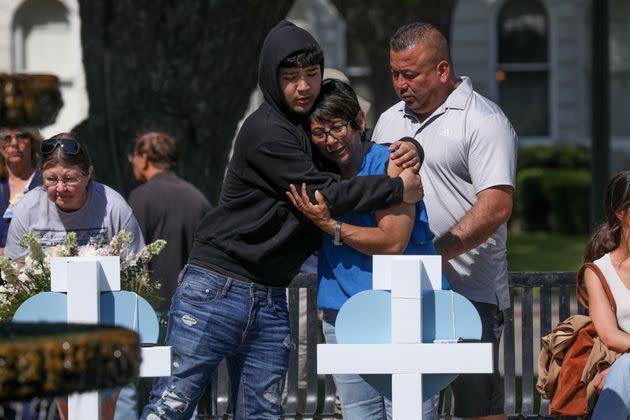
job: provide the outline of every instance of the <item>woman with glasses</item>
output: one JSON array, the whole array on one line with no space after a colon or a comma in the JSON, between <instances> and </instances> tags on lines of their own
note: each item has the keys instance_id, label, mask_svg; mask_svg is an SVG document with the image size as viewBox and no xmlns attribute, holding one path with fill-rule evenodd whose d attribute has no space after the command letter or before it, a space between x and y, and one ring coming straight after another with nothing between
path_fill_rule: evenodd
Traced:
<instances>
[{"instance_id":1,"label":"woman with glasses","mask_svg":"<svg viewBox=\"0 0 630 420\"><path fill-rule=\"evenodd\" d=\"M0 211L2 216L0 220L0 255L4 255L4 248L6 243L7 235L13 212L13 208L24 194L37 186L41 185L41 177L37 168L41 138L37 129L23 129L1 128L0 134Z\"/></svg>"},{"instance_id":2,"label":"woman with glasses","mask_svg":"<svg viewBox=\"0 0 630 420\"><path fill-rule=\"evenodd\" d=\"M109 187L92 179L94 171L88 151L85 145L78 142L74 134L62 133L42 142L40 149L41 158L39 167L43 182L42 187L31 191L15 206L9 230L5 253L9 258L18 258L26 254L28 249L17 244L26 231L34 233L44 247L62 244L68 232L76 232L78 245L85 245L102 241L108 243L115 234L124 229L131 232L133 236L132 252L138 252L144 245L143 236L131 209L121 195ZM136 396L133 386L127 386L121 392L116 410L117 418L131 419L137 417L135 405ZM117 395L104 401L103 406L103 418L112 418ZM67 413L67 406L65 402L60 402L62 414Z\"/></svg>"},{"instance_id":3,"label":"woman with glasses","mask_svg":"<svg viewBox=\"0 0 630 420\"><path fill-rule=\"evenodd\" d=\"M322 246L318 255L318 307L323 313L323 332L327 343L336 343L335 324L339 309L353 295L372 288L372 254L409 254L434 255L433 235L429 228L425 206L422 201L414 205L401 203L382 210L333 219L322 195L316 192L317 205L311 204L303 184L301 193L292 185L288 195L294 205L323 231ZM311 141L332 171L338 172L343 179L361 176L387 173L391 177L397 177L402 168L389 163L390 151L386 146L372 143L366 138L365 115L361 110L355 93L349 85L339 80L327 79L322 83L321 92L310 114ZM358 375L333 375L340 398L343 418L362 420L391 418L391 402L367 383ZM424 404L424 418L434 418L437 396Z\"/></svg>"},{"instance_id":4,"label":"woman with glasses","mask_svg":"<svg viewBox=\"0 0 630 420\"><path fill-rule=\"evenodd\" d=\"M69 231L76 232L78 245L84 245L101 241L109 242L116 233L124 229L130 231L134 236L133 251L138 251L144 244L142 234L132 211L120 194L107 186L93 180L93 167L86 146L78 142L73 134L63 133L42 142L40 149L41 157L40 164L43 186L29 192L14 208L13 219L9 228L5 254L12 259L27 254L27 248L19 246L18 242L26 231L34 233L45 247L61 244Z\"/></svg>"}]
</instances>

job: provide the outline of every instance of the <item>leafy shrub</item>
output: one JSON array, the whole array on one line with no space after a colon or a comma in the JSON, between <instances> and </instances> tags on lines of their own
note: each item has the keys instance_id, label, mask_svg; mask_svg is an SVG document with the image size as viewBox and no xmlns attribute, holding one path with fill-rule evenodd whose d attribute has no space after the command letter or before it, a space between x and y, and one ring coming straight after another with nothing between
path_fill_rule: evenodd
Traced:
<instances>
[{"instance_id":1,"label":"leafy shrub","mask_svg":"<svg viewBox=\"0 0 630 420\"><path fill-rule=\"evenodd\" d=\"M590 200L591 192L591 175L589 171L583 170L550 170L549 175L544 184L545 193L551 205L552 230L561 233L571 234L580 233L588 233L589 229Z\"/></svg>"},{"instance_id":2,"label":"leafy shrub","mask_svg":"<svg viewBox=\"0 0 630 420\"><path fill-rule=\"evenodd\" d=\"M550 203L545 193L544 184L545 177L548 170L540 168L532 168L519 171L517 175L515 195L516 213L521 220L523 229L527 231L532 231L549 230L550 226L549 221L550 207Z\"/></svg>"},{"instance_id":3,"label":"leafy shrub","mask_svg":"<svg viewBox=\"0 0 630 420\"><path fill-rule=\"evenodd\" d=\"M569 234L580 233L587 233L589 225L590 191L591 176L589 170L579 169L559 169L532 168L519 171L517 175L517 184L515 200L515 209L522 222L523 229L527 231L543 230Z\"/></svg>"},{"instance_id":4,"label":"leafy shrub","mask_svg":"<svg viewBox=\"0 0 630 420\"><path fill-rule=\"evenodd\" d=\"M556 144L551 146L520 146L518 153L518 171L530 168L569 169L582 169L589 170L591 158L589 149L583 146L573 145Z\"/></svg>"}]
</instances>

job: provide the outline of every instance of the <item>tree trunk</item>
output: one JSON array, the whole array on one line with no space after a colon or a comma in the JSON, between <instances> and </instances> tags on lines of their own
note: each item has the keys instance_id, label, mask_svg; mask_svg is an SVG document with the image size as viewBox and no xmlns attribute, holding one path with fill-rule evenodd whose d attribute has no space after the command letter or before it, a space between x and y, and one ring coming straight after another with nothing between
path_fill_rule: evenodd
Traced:
<instances>
[{"instance_id":1,"label":"tree trunk","mask_svg":"<svg viewBox=\"0 0 630 420\"><path fill-rule=\"evenodd\" d=\"M171 133L178 141L179 163L177 172L200 188L213 203L217 203L232 141L239 120L248 106L250 95L257 83L259 49L268 31L287 14L293 0L264 1L200 0L175 1L169 0L116 0L104 1L80 0L81 33L86 81L90 105L89 116L74 129L80 139L89 145L98 179L126 194L134 184L127 157L136 133L149 129L158 129Z\"/></svg>"},{"instance_id":2,"label":"tree trunk","mask_svg":"<svg viewBox=\"0 0 630 420\"><path fill-rule=\"evenodd\" d=\"M355 40L360 40L368 58L370 67L369 84L373 91L372 109L377 117L398 100L392 86L389 65L389 39L401 25L419 21L428 22L437 26L448 39L450 35L450 26L455 0L393 0L385 2L380 0L331 0L346 21L348 30Z\"/></svg>"}]
</instances>

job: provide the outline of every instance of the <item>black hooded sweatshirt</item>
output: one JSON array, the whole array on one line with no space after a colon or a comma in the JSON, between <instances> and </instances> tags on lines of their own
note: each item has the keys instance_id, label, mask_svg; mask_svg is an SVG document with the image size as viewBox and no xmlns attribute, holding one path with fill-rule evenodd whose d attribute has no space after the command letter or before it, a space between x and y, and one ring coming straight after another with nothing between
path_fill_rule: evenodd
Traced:
<instances>
[{"instance_id":1,"label":"black hooded sweatshirt","mask_svg":"<svg viewBox=\"0 0 630 420\"><path fill-rule=\"evenodd\" d=\"M321 231L293 207L285 194L291 183L298 185L305 181L311 194L317 189L323 194L333 214L349 214L385 207L402 201L403 187L401 178L390 178L385 175L364 176L342 181L338 175L319 171L313 162L311 143L306 130L307 116L293 113L287 105L279 84L278 69L281 61L296 51L318 44L309 33L286 21L282 21L269 32L262 47L259 66L259 85L264 95L264 102L243 124L236 138L233 153L223 185L219 204L202 219L196 233L189 263L213 270L229 277L275 287L286 287L297 272L305 258L320 247Z\"/></svg>"}]
</instances>

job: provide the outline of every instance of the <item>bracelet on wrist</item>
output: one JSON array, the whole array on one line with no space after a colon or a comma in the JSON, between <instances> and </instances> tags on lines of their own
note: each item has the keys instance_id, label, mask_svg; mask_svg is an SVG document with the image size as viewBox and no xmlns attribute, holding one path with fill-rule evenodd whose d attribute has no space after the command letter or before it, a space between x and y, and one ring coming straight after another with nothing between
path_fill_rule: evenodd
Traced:
<instances>
[{"instance_id":1,"label":"bracelet on wrist","mask_svg":"<svg viewBox=\"0 0 630 420\"><path fill-rule=\"evenodd\" d=\"M342 245L341 236L341 230L342 222L337 221L335 227L335 233L333 243L334 245L338 246Z\"/></svg>"}]
</instances>

